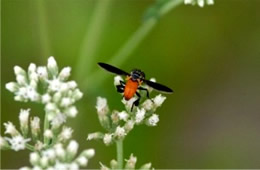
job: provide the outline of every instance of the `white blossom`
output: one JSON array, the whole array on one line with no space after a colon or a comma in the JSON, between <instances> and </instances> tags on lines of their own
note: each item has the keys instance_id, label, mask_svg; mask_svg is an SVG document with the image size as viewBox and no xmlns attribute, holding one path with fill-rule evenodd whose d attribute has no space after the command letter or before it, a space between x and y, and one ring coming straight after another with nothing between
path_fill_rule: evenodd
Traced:
<instances>
[{"instance_id":1,"label":"white blossom","mask_svg":"<svg viewBox=\"0 0 260 170\"><path fill-rule=\"evenodd\" d=\"M48 87L50 91L55 92L60 90L61 88L62 82L58 79L54 78L56 79L50 80L48 80L49 86Z\"/></svg>"},{"instance_id":2,"label":"white blossom","mask_svg":"<svg viewBox=\"0 0 260 170\"><path fill-rule=\"evenodd\" d=\"M107 101L106 99L101 97L97 97L97 102L96 107L97 111L100 116L103 116L107 114L109 110L108 108Z\"/></svg>"},{"instance_id":3,"label":"white blossom","mask_svg":"<svg viewBox=\"0 0 260 170\"><path fill-rule=\"evenodd\" d=\"M19 66L14 66L14 73L17 75L15 76L20 75L26 75L26 72Z\"/></svg>"},{"instance_id":4,"label":"white blossom","mask_svg":"<svg viewBox=\"0 0 260 170\"><path fill-rule=\"evenodd\" d=\"M11 134L9 135L14 136L19 135L19 133L16 128L13 124L12 122L6 122L8 123L4 123L5 128L6 130L5 129L5 134Z\"/></svg>"},{"instance_id":5,"label":"white blossom","mask_svg":"<svg viewBox=\"0 0 260 170\"><path fill-rule=\"evenodd\" d=\"M7 141L1 136L0 137L0 148L1 150L9 147L9 145Z\"/></svg>"},{"instance_id":6,"label":"white blossom","mask_svg":"<svg viewBox=\"0 0 260 170\"><path fill-rule=\"evenodd\" d=\"M57 76L58 72L58 67L56 61L53 56L52 56L48 58L47 68L49 71L53 76Z\"/></svg>"},{"instance_id":7,"label":"white blossom","mask_svg":"<svg viewBox=\"0 0 260 170\"><path fill-rule=\"evenodd\" d=\"M14 93L14 92L18 91L19 87L17 83L13 82L10 82L5 85L5 86L8 91L9 89L9 91Z\"/></svg>"},{"instance_id":8,"label":"white blossom","mask_svg":"<svg viewBox=\"0 0 260 170\"><path fill-rule=\"evenodd\" d=\"M115 76L114 79L114 85L116 86L121 84L120 81L123 81L122 77L118 75L119 76Z\"/></svg>"},{"instance_id":9,"label":"white blossom","mask_svg":"<svg viewBox=\"0 0 260 170\"><path fill-rule=\"evenodd\" d=\"M30 109L25 110L23 109L20 110L19 118L21 127L27 127L28 126L28 122Z\"/></svg>"},{"instance_id":10,"label":"white blossom","mask_svg":"<svg viewBox=\"0 0 260 170\"><path fill-rule=\"evenodd\" d=\"M25 76L26 75L22 75L20 74L16 76L16 80L19 85L27 85L27 80Z\"/></svg>"},{"instance_id":11,"label":"white blossom","mask_svg":"<svg viewBox=\"0 0 260 170\"><path fill-rule=\"evenodd\" d=\"M152 114L152 116L148 118L148 125L152 126L156 126L159 121L159 116L156 114Z\"/></svg>"},{"instance_id":12,"label":"white blossom","mask_svg":"<svg viewBox=\"0 0 260 170\"><path fill-rule=\"evenodd\" d=\"M87 166L88 160L86 157L82 156L79 157L79 159L78 157L76 161L79 163L80 166Z\"/></svg>"},{"instance_id":13,"label":"white blossom","mask_svg":"<svg viewBox=\"0 0 260 170\"><path fill-rule=\"evenodd\" d=\"M31 121L31 129L34 131L39 131L40 129L40 118L38 117L34 117Z\"/></svg>"},{"instance_id":14,"label":"white blossom","mask_svg":"<svg viewBox=\"0 0 260 170\"><path fill-rule=\"evenodd\" d=\"M83 155L88 159L92 158L95 154L95 150L93 149L86 149L88 150L84 150L82 153L82 155Z\"/></svg>"},{"instance_id":15,"label":"white blossom","mask_svg":"<svg viewBox=\"0 0 260 170\"><path fill-rule=\"evenodd\" d=\"M129 110L130 110L133 105L133 103L138 99L135 97L133 97L129 100L125 100L123 97L122 102L124 104L128 111Z\"/></svg>"},{"instance_id":16,"label":"white blossom","mask_svg":"<svg viewBox=\"0 0 260 170\"><path fill-rule=\"evenodd\" d=\"M147 111L152 109L154 105L155 104L151 101L153 100L147 99L142 103L142 107L146 110L147 110Z\"/></svg>"},{"instance_id":17,"label":"white blossom","mask_svg":"<svg viewBox=\"0 0 260 170\"><path fill-rule=\"evenodd\" d=\"M67 140L71 138L73 131L71 128L67 127L64 126L60 134L59 133L59 138L58 136L59 140L63 141L61 140Z\"/></svg>"},{"instance_id":18,"label":"white blossom","mask_svg":"<svg viewBox=\"0 0 260 170\"><path fill-rule=\"evenodd\" d=\"M78 113L78 111L76 107L74 106L69 107L67 110L66 108L66 112L65 110L67 116L72 117L76 117L76 116Z\"/></svg>"},{"instance_id":19,"label":"white blossom","mask_svg":"<svg viewBox=\"0 0 260 170\"><path fill-rule=\"evenodd\" d=\"M119 112L118 115L119 119L122 120L127 121L127 120L129 116L126 111L121 111L123 112Z\"/></svg>"},{"instance_id":20,"label":"white blossom","mask_svg":"<svg viewBox=\"0 0 260 170\"><path fill-rule=\"evenodd\" d=\"M45 66L41 66L37 68L37 73L39 77L39 78L43 79L47 79L48 78L48 74L47 69Z\"/></svg>"},{"instance_id":21,"label":"white blossom","mask_svg":"<svg viewBox=\"0 0 260 170\"><path fill-rule=\"evenodd\" d=\"M125 129L119 126L116 128L114 135L115 133L115 137L116 136L120 138L123 138L126 134Z\"/></svg>"},{"instance_id":22,"label":"white blossom","mask_svg":"<svg viewBox=\"0 0 260 170\"><path fill-rule=\"evenodd\" d=\"M70 67L66 67L62 69L59 75L59 79L61 80L65 80L70 76L71 68Z\"/></svg>"},{"instance_id":23,"label":"white blossom","mask_svg":"<svg viewBox=\"0 0 260 170\"><path fill-rule=\"evenodd\" d=\"M131 131L134 127L135 122L132 120L128 120L125 125L124 127L126 131L127 132Z\"/></svg>"},{"instance_id":24,"label":"white blossom","mask_svg":"<svg viewBox=\"0 0 260 170\"><path fill-rule=\"evenodd\" d=\"M46 157L47 157L52 160L55 159L56 155L54 150L55 149L51 148L49 149L48 149L42 152L42 155Z\"/></svg>"},{"instance_id":25,"label":"white blossom","mask_svg":"<svg viewBox=\"0 0 260 170\"><path fill-rule=\"evenodd\" d=\"M137 157L133 156L133 154L131 154L129 159L127 160L126 161L126 169L135 169L135 165L137 161Z\"/></svg>"},{"instance_id":26,"label":"white blossom","mask_svg":"<svg viewBox=\"0 0 260 170\"><path fill-rule=\"evenodd\" d=\"M112 138L113 134L105 134L103 140L104 144L108 145L111 144L112 140Z\"/></svg>"},{"instance_id":27,"label":"white blossom","mask_svg":"<svg viewBox=\"0 0 260 170\"><path fill-rule=\"evenodd\" d=\"M11 144L11 148L16 151L23 150L25 149L25 146L28 141L30 141L30 139L25 139L20 135L16 135L18 136L14 136L11 138L6 138L7 141Z\"/></svg>"},{"instance_id":28,"label":"white blossom","mask_svg":"<svg viewBox=\"0 0 260 170\"><path fill-rule=\"evenodd\" d=\"M51 96L47 93L43 95L42 96L42 103L45 104L49 103L51 100Z\"/></svg>"},{"instance_id":29,"label":"white blossom","mask_svg":"<svg viewBox=\"0 0 260 170\"><path fill-rule=\"evenodd\" d=\"M49 139L53 138L53 132L49 129L48 129L44 131L44 136Z\"/></svg>"},{"instance_id":30,"label":"white blossom","mask_svg":"<svg viewBox=\"0 0 260 170\"><path fill-rule=\"evenodd\" d=\"M31 154L30 152L30 160L31 164L36 165L40 159L40 155L36 152L32 152Z\"/></svg>"},{"instance_id":31,"label":"white blossom","mask_svg":"<svg viewBox=\"0 0 260 170\"><path fill-rule=\"evenodd\" d=\"M68 81L67 84L70 89L75 89L77 87L77 83L74 81Z\"/></svg>"},{"instance_id":32,"label":"white blossom","mask_svg":"<svg viewBox=\"0 0 260 170\"><path fill-rule=\"evenodd\" d=\"M78 150L79 145L78 144L75 140L74 140L70 141L70 142L67 147L67 149L68 153L74 156L75 156Z\"/></svg>"},{"instance_id":33,"label":"white blossom","mask_svg":"<svg viewBox=\"0 0 260 170\"><path fill-rule=\"evenodd\" d=\"M61 127L59 126L66 122L66 117L67 119L66 115L62 114L63 113L58 113L51 121L52 126L57 127Z\"/></svg>"},{"instance_id":34,"label":"white blossom","mask_svg":"<svg viewBox=\"0 0 260 170\"><path fill-rule=\"evenodd\" d=\"M62 107L67 107L72 104L72 102L71 98L67 97L64 97L63 99L62 97L61 104Z\"/></svg>"},{"instance_id":35,"label":"white blossom","mask_svg":"<svg viewBox=\"0 0 260 170\"><path fill-rule=\"evenodd\" d=\"M103 137L103 134L99 132L94 132L96 133L92 133L88 134L87 140L100 139L104 138Z\"/></svg>"},{"instance_id":36,"label":"white blossom","mask_svg":"<svg viewBox=\"0 0 260 170\"><path fill-rule=\"evenodd\" d=\"M137 112L135 118L135 122L137 123L141 123L143 120L146 112L144 108L141 109L141 111L138 107L137 109Z\"/></svg>"},{"instance_id":37,"label":"white blossom","mask_svg":"<svg viewBox=\"0 0 260 170\"><path fill-rule=\"evenodd\" d=\"M156 96L153 101L154 101L154 105L157 107L160 107L164 101L165 101L166 97L161 95L162 94L160 94Z\"/></svg>"}]
</instances>

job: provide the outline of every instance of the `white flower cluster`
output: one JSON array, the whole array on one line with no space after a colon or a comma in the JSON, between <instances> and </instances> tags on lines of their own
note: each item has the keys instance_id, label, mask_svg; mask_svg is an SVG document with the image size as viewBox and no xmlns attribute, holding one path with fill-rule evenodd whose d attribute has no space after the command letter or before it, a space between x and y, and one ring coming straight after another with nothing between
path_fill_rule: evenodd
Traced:
<instances>
[{"instance_id":1,"label":"white flower cluster","mask_svg":"<svg viewBox=\"0 0 260 170\"><path fill-rule=\"evenodd\" d=\"M11 136L11 138L7 137L1 137L0 144L0 148L3 149L11 149L16 151L23 150L26 148L26 144L30 141L34 141L36 143L32 146L34 150L40 150L45 147L44 143L40 141L40 134L41 130L40 125L40 118L38 117L29 117L30 113L30 109L25 110L21 109L19 116L20 128L20 132L16 129L15 125L11 122L4 123L5 129L5 134L7 134ZM73 129L69 128L70 127L63 126L63 128L59 134L55 138L58 142L65 142L69 140L72 136ZM54 139L54 131L50 129L46 129L44 132L44 136L49 140L50 140ZM27 134L31 133L32 138L29 138ZM29 122L30 119L30 124Z\"/></svg>"},{"instance_id":2,"label":"white flower cluster","mask_svg":"<svg viewBox=\"0 0 260 170\"><path fill-rule=\"evenodd\" d=\"M187 4L196 5L196 4L201 7L204 7L205 4L209 5L213 5L214 4L214 0L184 0L184 4Z\"/></svg>"},{"instance_id":3,"label":"white flower cluster","mask_svg":"<svg viewBox=\"0 0 260 170\"><path fill-rule=\"evenodd\" d=\"M129 159L124 160L126 161L126 163L124 169L129 169L127 170L131 169L134 170L136 167L137 157L133 156L133 154L131 154L129 158ZM101 168L101 170L107 170L114 169L118 169L118 165L117 161L113 159L113 160L110 161L110 167L107 166L101 163L100 162ZM151 163L147 163L143 165L138 169L142 170L146 169L145 170L153 169L152 166L152 164Z\"/></svg>"},{"instance_id":4,"label":"white flower cluster","mask_svg":"<svg viewBox=\"0 0 260 170\"><path fill-rule=\"evenodd\" d=\"M145 101L141 102L139 106L132 111L131 110L133 103L137 98L134 97L128 101L123 99L122 102L125 106L125 110L121 111L114 110L110 113L106 98L98 97L97 99L97 103L96 107L99 119L101 124L108 132L104 134L100 132L92 133L88 135L88 140L97 139L103 139L104 144L108 145L112 143L116 140L124 138L134 127L134 125L145 124L149 126L156 126L159 121L159 115L155 113L156 109L162 105L166 98L160 94L151 99L146 99ZM121 76L116 76L114 80L114 84L117 85L120 80L122 80ZM153 91L149 87L149 92ZM156 81L153 78L152 81Z\"/></svg>"},{"instance_id":5,"label":"white flower cluster","mask_svg":"<svg viewBox=\"0 0 260 170\"><path fill-rule=\"evenodd\" d=\"M22 170L33 170L37 169L42 170L40 169L53 170L78 170L82 167L86 167L88 163L88 160L93 157L95 153L94 149L89 149L82 151L77 157L78 147L78 143L72 139L66 147L60 143L59 143L55 145L51 148L44 150L41 152L32 152L30 155L30 162L33 167L31 168L27 167L23 167L19 169Z\"/></svg>"},{"instance_id":6,"label":"white flower cluster","mask_svg":"<svg viewBox=\"0 0 260 170\"><path fill-rule=\"evenodd\" d=\"M26 102L29 101L41 103L45 105L45 110L48 114L48 118L51 122L53 126L57 128L65 122L67 117L75 117L78 112L74 104L78 99L82 98L83 94L77 87L77 83L74 81L67 81L70 75L71 69L70 67L65 67L59 72L57 64L53 56L48 59L47 66L37 66L33 63L30 64L27 72L18 66L14 66L14 70L16 77L16 82L10 82L6 84L6 88L11 92L15 94L14 100Z\"/></svg>"}]
</instances>

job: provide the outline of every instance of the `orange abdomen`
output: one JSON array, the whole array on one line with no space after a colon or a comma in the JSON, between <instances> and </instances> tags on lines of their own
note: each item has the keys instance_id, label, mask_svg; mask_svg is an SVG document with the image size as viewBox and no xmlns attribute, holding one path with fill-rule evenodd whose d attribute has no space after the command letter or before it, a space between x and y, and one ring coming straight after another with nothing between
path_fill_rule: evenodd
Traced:
<instances>
[{"instance_id":1,"label":"orange abdomen","mask_svg":"<svg viewBox=\"0 0 260 170\"><path fill-rule=\"evenodd\" d=\"M125 100L128 100L132 98L135 94L138 87L138 82L132 81L130 78L126 83L124 91L124 96Z\"/></svg>"}]
</instances>

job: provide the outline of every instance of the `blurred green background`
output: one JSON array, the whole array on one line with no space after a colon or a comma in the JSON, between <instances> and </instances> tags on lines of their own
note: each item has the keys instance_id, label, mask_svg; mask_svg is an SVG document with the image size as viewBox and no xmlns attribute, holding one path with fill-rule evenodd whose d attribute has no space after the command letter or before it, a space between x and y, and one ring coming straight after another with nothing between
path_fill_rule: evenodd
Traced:
<instances>
[{"instance_id":1,"label":"blurred green background","mask_svg":"<svg viewBox=\"0 0 260 170\"><path fill-rule=\"evenodd\" d=\"M174 94L168 95L165 103L157 112L160 116L160 121L157 127L138 126L126 138L124 143L125 159L132 153L138 157L138 166L147 162L151 162L155 168L260 168L259 160L260 146L260 12L260 0L216 0L214 6L207 6L203 7L180 5L164 16L159 18L152 30L132 52L130 56L117 63L111 63L127 70L138 68L144 70L148 78L155 77L158 81L171 87L175 90ZM111 109L122 109L121 98L113 86L113 76L103 71L99 75L93 74L100 69L95 63L99 61L109 62L112 57L142 24L145 12L155 2L151 0L62 0L2 0L1 22L2 26L1 98L1 134L4 133L3 122L12 121L18 126L18 115L20 108L32 107L31 114L43 117L43 107L35 104L22 103L13 101L13 95L5 89L4 85L8 82L15 80L13 69L14 65L19 65L26 69L31 61L39 65L45 65L49 56L55 56L60 67L72 66L72 79L76 80L85 97L77 104L80 114L74 119L68 119L69 124L74 128L74 137L80 144L80 149L92 147L96 149L96 156L89 163L88 168L98 168L100 162L108 164L111 159L116 158L115 145L107 147L102 142L86 141L87 134L96 131L102 131L95 110L96 96L102 96L107 98ZM18 168L28 164L28 151L15 152L3 150L1 160L1 168ZM93 81L102 77L106 79Z\"/></svg>"}]
</instances>

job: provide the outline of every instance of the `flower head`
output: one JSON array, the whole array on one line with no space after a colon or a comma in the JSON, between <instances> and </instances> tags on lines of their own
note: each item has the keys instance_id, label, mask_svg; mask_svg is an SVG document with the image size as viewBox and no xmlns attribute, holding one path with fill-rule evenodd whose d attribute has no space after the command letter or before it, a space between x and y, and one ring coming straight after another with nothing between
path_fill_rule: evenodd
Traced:
<instances>
[{"instance_id":1,"label":"flower head","mask_svg":"<svg viewBox=\"0 0 260 170\"><path fill-rule=\"evenodd\" d=\"M137 123L141 123L143 120L146 112L145 109L142 108L141 111L138 107L137 109L137 112L135 118L135 122Z\"/></svg>"},{"instance_id":2,"label":"flower head","mask_svg":"<svg viewBox=\"0 0 260 170\"><path fill-rule=\"evenodd\" d=\"M124 138L122 137L126 136L126 133L124 128L119 126L118 126L115 131L115 133L114 133L116 137L120 138Z\"/></svg>"},{"instance_id":3,"label":"flower head","mask_svg":"<svg viewBox=\"0 0 260 170\"><path fill-rule=\"evenodd\" d=\"M25 146L28 141L30 141L30 139L25 139L20 135L18 135L11 138L7 138L6 136L6 140L11 144L11 148L16 151L23 150L25 149Z\"/></svg>"},{"instance_id":4,"label":"flower head","mask_svg":"<svg viewBox=\"0 0 260 170\"><path fill-rule=\"evenodd\" d=\"M160 107L164 101L165 101L166 97L161 95L160 93L159 95L157 95L154 99L154 103L155 107Z\"/></svg>"},{"instance_id":5,"label":"flower head","mask_svg":"<svg viewBox=\"0 0 260 170\"><path fill-rule=\"evenodd\" d=\"M152 116L148 118L148 123L147 121L148 125L152 126L156 126L159 121L159 116L157 114L153 114Z\"/></svg>"},{"instance_id":6,"label":"flower head","mask_svg":"<svg viewBox=\"0 0 260 170\"><path fill-rule=\"evenodd\" d=\"M108 145L111 144L112 140L112 138L113 134L105 134L103 140L104 144Z\"/></svg>"}]
</instances>

